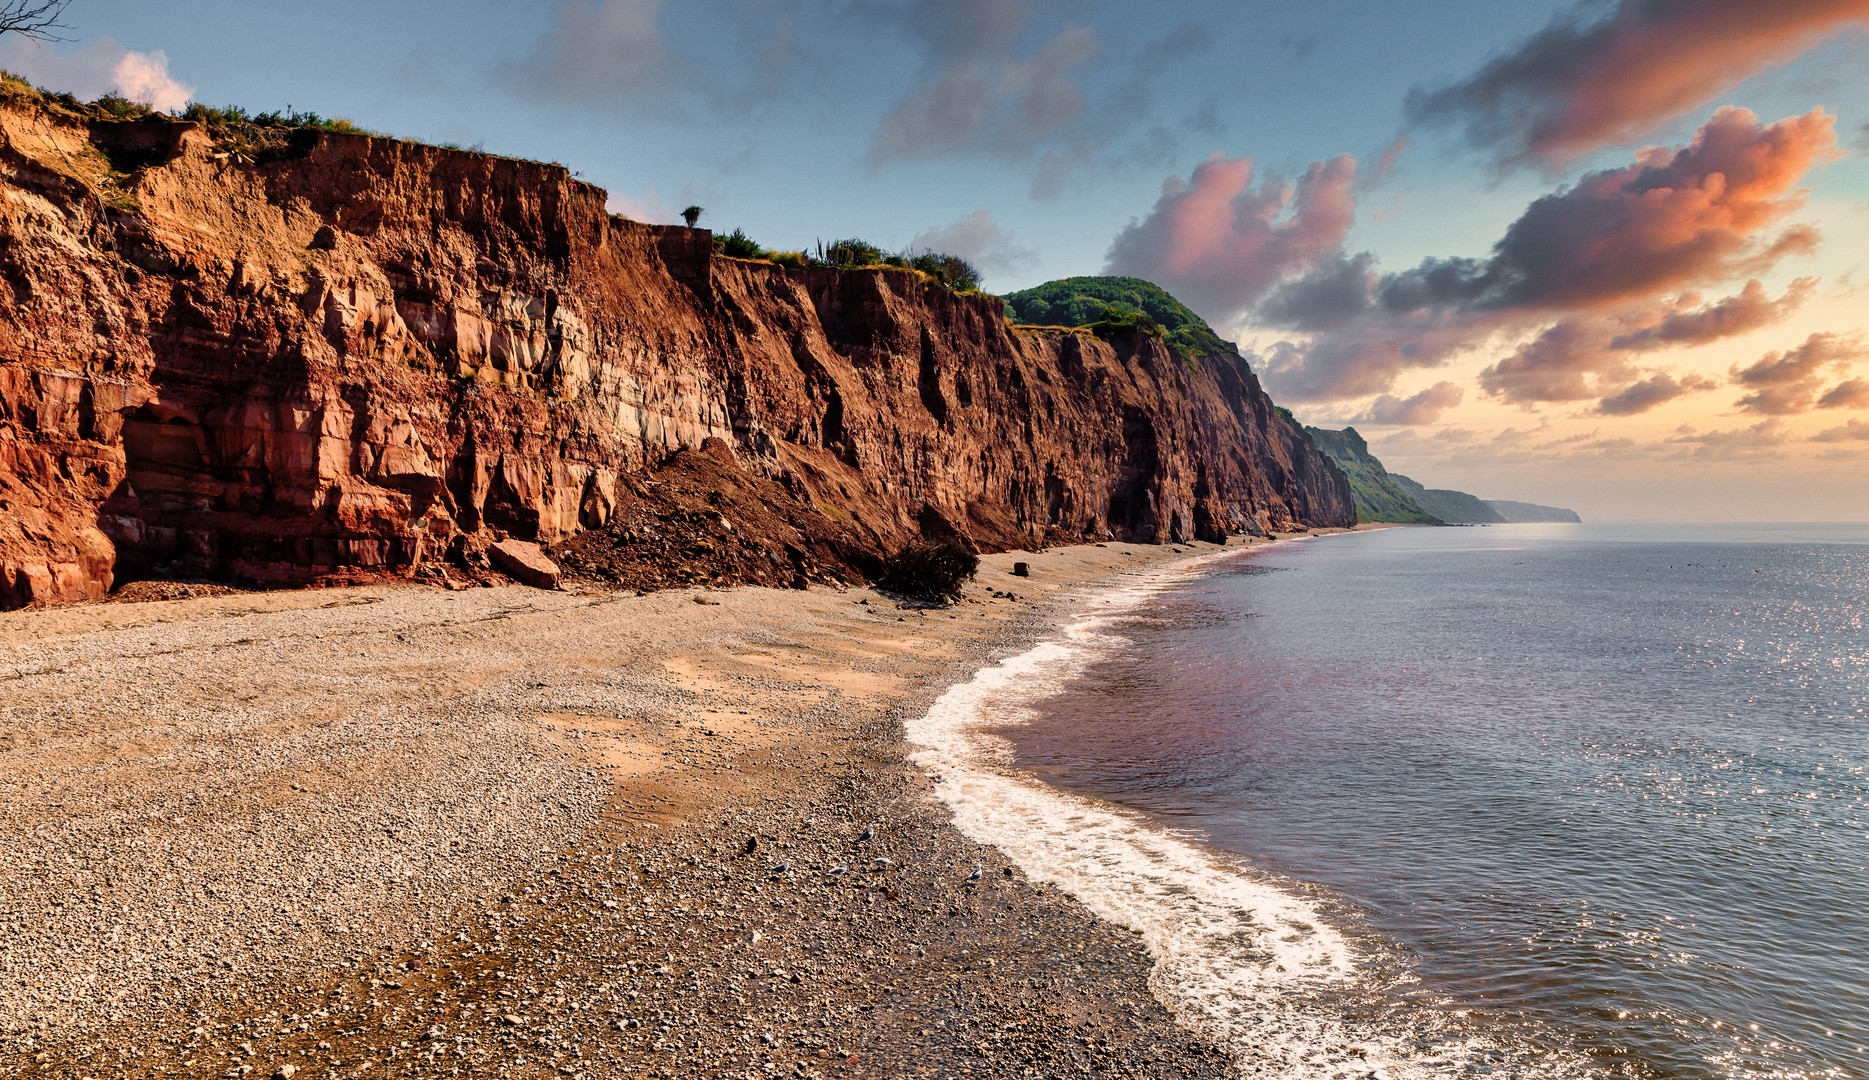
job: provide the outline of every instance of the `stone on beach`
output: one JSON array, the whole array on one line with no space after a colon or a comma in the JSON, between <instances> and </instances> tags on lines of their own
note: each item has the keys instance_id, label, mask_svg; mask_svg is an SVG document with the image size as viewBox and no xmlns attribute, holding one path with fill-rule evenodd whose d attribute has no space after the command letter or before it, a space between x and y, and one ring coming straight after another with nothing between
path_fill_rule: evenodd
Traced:
<instances>
[{"instance_id":1,"label":"stone on beach","mask_svg":"<svg viewBox=\"0 0 1869 1080\"><path fill-rule=\"evenodd\" d=\"M556 590L560 583L560 569L536 543L509 538L488 546L487 553L495 568L523 584L542 589Z\"/></svg>"}]
</instances>

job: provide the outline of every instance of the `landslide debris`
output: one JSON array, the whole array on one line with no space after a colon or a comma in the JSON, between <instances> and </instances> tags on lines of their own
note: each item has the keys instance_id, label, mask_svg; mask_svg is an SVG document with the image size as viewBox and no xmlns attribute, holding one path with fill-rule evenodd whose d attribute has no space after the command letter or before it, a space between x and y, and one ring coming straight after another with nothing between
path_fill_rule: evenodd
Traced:
<instances>
[{"instance_id":1,"label":"landslide debris","mask_svg":"<svg viewBox=\"0 0 1869 1080\"><path fill-rule=\"evenodd\" d=\"M608 524L579 534L551 548L549 553L570 580L612 588L647 591L698 585L752 584L780 588L806 588L812 584L860 584L880 569L879 542L846 522L840 523L773 480L741 468L724 442L710 437L699 450L680 450L656 471L619 482L616 505Z\"/></svg>"}]
</instances>

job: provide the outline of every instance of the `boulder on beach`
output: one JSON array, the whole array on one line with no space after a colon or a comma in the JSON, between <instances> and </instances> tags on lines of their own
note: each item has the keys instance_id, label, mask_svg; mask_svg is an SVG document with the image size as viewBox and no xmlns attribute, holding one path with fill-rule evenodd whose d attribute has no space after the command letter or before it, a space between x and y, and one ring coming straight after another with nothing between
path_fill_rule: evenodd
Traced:
<instances>
[{"instance_id":1,"label":"boulder on beach","mask_svg":"<svg viewBox=\"0 0 1869 1080\"><path fill-rule=\"evenodd\" d=\"M524 584L543 589L554 590L560 586L560 568L534 543L510 538L488 546L488 555L495 568Z\"/></svg>"}]
</instances>

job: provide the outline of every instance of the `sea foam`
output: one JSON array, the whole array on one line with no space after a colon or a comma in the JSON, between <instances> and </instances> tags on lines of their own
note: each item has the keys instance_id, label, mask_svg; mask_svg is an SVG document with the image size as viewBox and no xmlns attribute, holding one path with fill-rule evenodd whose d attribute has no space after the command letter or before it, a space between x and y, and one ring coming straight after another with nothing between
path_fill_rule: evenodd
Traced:
<instances>
[{"instance_id":1,"label":"sea foam","mask_svg":"<svg viewBox=\"0 0 1869 1080\"><path fill-rule=\"evenodd\" d=\"M1127 810L1061 791L1013 768L1013 746L993 731L1031 721L1035 707L1103 656L1127 644L1116 628L1144 602L1194 569L1186 562L1179 567L1136 574L1130 582L1086 598L1077 617L1053 637L945 691L925 715L906 724L906 735L920 749L910 756L935 779L935 789L966 836L1000 849L1031 878L1063 889L1101 918L1137 933L1154 961L1150 989L1188 1026L1205 1032L1234 1055L1242 1076L1322 1080L1472 1075L1469 1067L1494 1056L1491 1048L1405 1030L1413 1026L1350 1021L1332 1002L1357 997L1358 957L1343 935L1326 922L1297 882L1285 882Z\"/></svg>"}]
</instances>

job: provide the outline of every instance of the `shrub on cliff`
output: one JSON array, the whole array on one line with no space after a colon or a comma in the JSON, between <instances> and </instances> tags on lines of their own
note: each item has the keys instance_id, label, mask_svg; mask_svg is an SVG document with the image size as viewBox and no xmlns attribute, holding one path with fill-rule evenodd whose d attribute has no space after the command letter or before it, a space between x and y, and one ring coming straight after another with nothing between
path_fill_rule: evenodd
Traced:
<instances>
[{"instance_id":1,"label":"shrub on cliff","mask_svg":"<svg viewBox=\"0 0 1869 1080\"><path fill-rule=\"evenodd\" d=\"M982 274L967 260L957 255L925 251L909 257L909 263L916 269L935 278L942 283L957 291L965 292L979 290Z\"/></svg>"},{"instance_id":2,"label":"shrub on cliff","mask_svg":"<svg viewBox=\"0 0 1869 1080\"><path fill-rule=\"evenodd\" d=\"M717 253L728 257L746 259L765 259L770 254L760 245L749 237L740 228L735 228L729 235L715 235L714 244Z\"/></svg>"},{"instance_id":3,"label":"shrub on cliff","mask_svg":"<svg viewBox=\"0 0 1869 1080\"><path fill-rule=\"evenodd\" d=\"M884 576L880 583L881 588L904 595L937 603L951 603L962 598L965 583L975 577L979 563L978 556L967 545L952 539L911 543L886 560Z\"/></svg>"},{"instance_id":4,"label":"shrub on cliff","mask_svg":"<svg viewBox=\"0 0 1869 1080\"><path fill-rule=\"evenodd\" d=\"M346 118L326 118L313 111L297 111L289 108L285 111L276 111L253 115L251 122L257 125L271 127L316 129L336 134L358 134L369 135L377 133L358 126Z\"/></svg>"},{"instance_id":5,"label":"shrub on cliff","mask_svg":"<svg viewBox=\"0 0 1869 1080\"><path fill-rule=\"evenodd\" d=\"M1161 326L1145 312L1115 304L1105 306L1100 319L1086 325L1097 336L1106 338L1126 334L1144 334L1158 337L1164 335Z\"/></svg>"},{"instance_id":6,"label":"shrub on cliff","mask_svg":"<svg viewBox=\"0 0 1869 1080\"><path fill-rule=\"evenodd\" d=\"M878 246L857 238L845 238L824 246L820 241L817 260L827 265L842 268L858 268L884 264L885 252Z\"/></svg>"},{"instance_id":7,"label":"shrub on cliff","mask_svg":"<svg viewBox=\"0 0 1869 1080\"><path fill-rule=\"evenodd\" d=\"M133 101L113 92L104 94L94 102L95 107L112 119L125 120L135 120L150 116L155 112L149 106Z\"/></svg>"},{"instance_id":8,"label":"shrub on cliff","mask_svg":"<svg viewBox=\"0 0 1869 1080\"><path fill-rule=\"evenodd\" d=\"M214 107L191 101L181 115L181 120L199 122L215 127L231 124L243 124L252 122L252 117L244 107L233 105Z\"/></svg>"},{"instance_id":9,"label":"shrub on cliff","mask_svg":"<svg viewBox=\"0 0 1869 1080\"><path fill-rule=\"evenodd\" d=\"M786 251L782 252L771 252L766 256L769 260L780 266L800 268L810 265L811 260L806 254L800 251Z\"/></svg>"}]
</instances>

